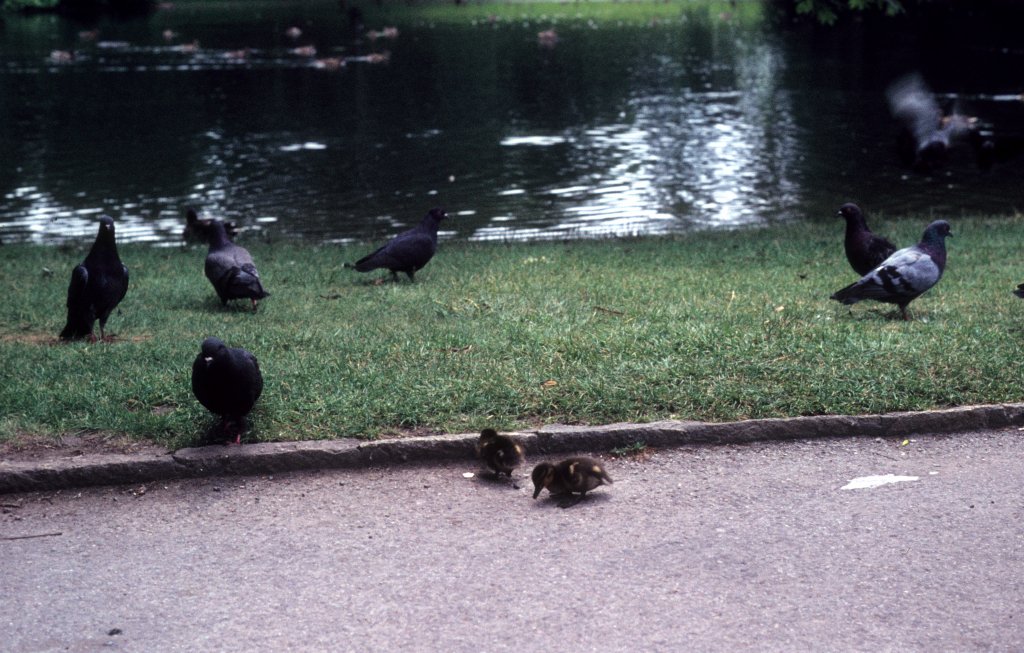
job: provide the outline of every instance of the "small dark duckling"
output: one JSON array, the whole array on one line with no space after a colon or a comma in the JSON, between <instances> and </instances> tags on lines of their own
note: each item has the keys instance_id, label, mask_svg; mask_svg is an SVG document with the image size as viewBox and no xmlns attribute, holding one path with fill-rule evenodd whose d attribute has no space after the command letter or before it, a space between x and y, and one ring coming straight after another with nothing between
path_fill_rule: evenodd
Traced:
<instances>
[{"instance_id":1,"label":"small dark duckling","mask_svg":"<svg viewBox=\"0 0 1024 653\"><path fill-rule=\"evenodd\" d=\"M524 451L522 446L511 437L498 434L494 429L487 428L482 431L476 446L477 455L497 476L503 473L511 477L514 470L517 466L521 465L524 459Z\"/></svg>"},{"instance_id":2,"label":"small dark duckling","mask_svg":"<svg viewBox=\"0 0 1024 653\"><path fill-rule=\"evenodd\" d=\"M542 489L547 488L551 495L559 495L580 493L580 499L584 498L587 492L603 484L612 484L613 482L600 461L587 457L572 457L555 464L544 462L537 465L532 472L532 479L535 487L533 498L537 499Z\"/></svg>"}]
</instances>

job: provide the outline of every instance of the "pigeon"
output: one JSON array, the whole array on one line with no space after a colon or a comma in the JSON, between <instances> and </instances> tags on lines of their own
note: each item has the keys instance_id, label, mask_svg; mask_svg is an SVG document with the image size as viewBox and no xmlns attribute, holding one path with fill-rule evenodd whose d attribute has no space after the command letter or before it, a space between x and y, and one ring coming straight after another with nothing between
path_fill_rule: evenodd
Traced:
<instances>
[{"instance_id":1,"label":"pigeon","mask_svg":"<svg viewBox=\"0 0 1024 653\"><path fill-rule=\"evenodd\" d=\"M498 476L503 473L511 478L513 470L523 462L523 447L509 436L500 435L493 429L488 428L482 431L476 446L477 456Z\"/></svg>"},{"instance_id":2,"label":"pigeon","mask_svg":"<svg viewBox=\"0 0 1024 653\"><path fill-rule=\"evenodd\" d=\"M542 462L534 468L531 475L534 486L533 498L536 499L545 487L552 496L579 493L581 500L587 492L603 484L612 484L612 479L599 461L588 457L572 457L555 464L548 462Z\"/></svg>"},{"instance_id":3,"label":"pigeon","mask_svg":"<svg viewBox=\"0 0 1024 653\"><path fill-rule=\"evenodd\" d=\"M862 211L856 204L846 203L839 208L837 214L846 220L844 247L847 259L857 274L863 276L878 266L897 249L888 239L874 234L868 228Z\"/></svg>"},{"instance_id":4,"label":"pigeon","mask_svg":"<svg viewBox=\"0 0 1024 653\"><path fill-rule=\"evenodd\" d=\"M873 270L864 275L860 280L832 294L830 298L845 304L852 304L865 299L895 304L899 307L904 320L908 319L906 308L908 304L933 286L941 279L946 263L945 238L953 236L949 223L938 219L927 226L920 242L915 245L896 251Z\"/></svg>"},{"instance_id":5,"label":"pigeon","mask_svg":"<svg viewBox=\"0 0 1024 653\"><path fill-rule=\"evenodd\" d=\"M182 239L187 243L208 243L213 230L212 224L213 220L208 218L200 219L195 208L188 206L186 217L186 225L182 234ZM233 221L226 221L224 224L226 233L229 239L234 240L238 233L238 229L237 224Z\"/></svg>"},{"instance_id":6,"label":"pigeon","mask_svg":"<svg viewBox=\"0 0 1024 653\"><path fill-rule=\"evenodd\" d=\"M223 341L215 337L208 337L203 341L200 352L193 363L191 380L193 393L197 400L211 412L221 417L219 428L229 435L234 431L236 444L240 444L241 435L245 427L245 417L252 409L262 392L263 380L256 357L245 349L228 347Z\"/></svg>"},{"instance_id":7,"label":"pigeon","mask_svg":"<svg viewBox=\"0 0 1024 653\"><path fill-rule=\"evenodd\" d=\"M414 282L414 273L424 267L431 259L436 251L438 227L441 221L447 217L447 213L441 208L432 208L418 226L398 234L389 242L372 253L360 259L355 264L347 263L343 266L361 272L366 272L380 268L386 268L391 271L393 279L397 280L398 272L403 272Z\"/></svg>"},{"instance_id":8,"label":"pigeon","mask_svg":"<svg viewBox=\"0 0 1024 653\"><path fill-rule=\"evenodd\" d=\"M1024 283L1018 285L1016 289L1013 292L1013 294L1021 298L1024 298Z\"/></svg>"},{"instance_id":9,"label":"pigeon","mask_svg":"<svg viewBox=\"0 0 1024 653\"><path fill-rule=\"evenodd\" d=\"M128 268L122 264L117 252L113 219L103 214L100 218L100 225L96 239L89 253L81 264L74 268L67 294L67 323L59 335L62 340L88 338L94 341L93 324L98 318L100 327L100 339L105 340L105 325L110 314L126 295L129 277Z\"/></svg>"},{"instance_id":10,"label":"pigeon","mask_svg":"<svg viewBox=\"0 0 1024 653\"><path fill-rule=\"evenodd\" d=\"M249 252L244 248L231 242L227 237L224 224L219 220L212 220L208 254L205 261L205 273L225 306L229 300L248 298L252 301L252 311L257 311L257 301L270 295L262 286L257 269Z\"/></svg>"},{"instance_id":11,"label":"pigeon","mask_svg":"<svg viewBox=\"0 0 1024 653\"><path fill-rule=\"evenodd\" d=\"M976 138L975 130L977 119L955 112L945 115L921 76L915 73L904 77L891 84L886 92L891 112L903 124L904 159L915 169L924 172L929 172L946 164L951 148L964 143L974 148L980 166L984 167L988 150L993 146L989 140Z\"/></svg>"}]
</instances>

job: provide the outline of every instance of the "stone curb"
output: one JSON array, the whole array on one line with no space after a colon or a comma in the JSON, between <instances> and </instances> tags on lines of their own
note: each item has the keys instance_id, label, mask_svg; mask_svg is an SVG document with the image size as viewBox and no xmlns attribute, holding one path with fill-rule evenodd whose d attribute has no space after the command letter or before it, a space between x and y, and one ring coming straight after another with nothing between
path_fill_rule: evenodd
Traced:
<instances>
[{"instance_id":1,"label":"stone curb","mask_svg":"<svg viewBox=\"0 0 1024 653\"><path fill-rule=\"evenodd\" d=\"M212 446L183 449L165 454L105 454L24 463L0 461L0 494L90 486L126 484L212 476L265 474L314 469L339 469L446 460L472 460L477 434L459 434L364 442L348 440L263 443L233 447ZM606 451L640 442L659 448L696 444L734 444L760 441L862 436L883 437L953 433L1024 425L1024 404L999 404L920 412L907 412L860 416L820 416L762 419L725 423L662 421L644 424L622 423L600 426L549 425L537 430L516 434L531 456L581 451Z\"/></svg>"}]
</instances>

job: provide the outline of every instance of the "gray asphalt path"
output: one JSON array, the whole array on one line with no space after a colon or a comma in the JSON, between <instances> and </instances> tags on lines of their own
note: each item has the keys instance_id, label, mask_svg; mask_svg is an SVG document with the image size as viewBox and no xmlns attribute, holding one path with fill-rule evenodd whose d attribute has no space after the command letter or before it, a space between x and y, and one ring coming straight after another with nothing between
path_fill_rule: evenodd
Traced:
<instances>
[{"instance_id":1,"label":"gray asphalt path","mask_svg":"<svg viewBox=\"0 0 1024 653\"><path fill-rule=\"evenodd\" d=\"M6 651L735 651L1024 651L1024 436L1014 430L901 440L847 439L662 450L640 459L605 459L616 484L565 510L548 498L531 501L529 481L501 482L463 475L477 470L475 463L200 480L0 497L0 648ZM889 474L918 478L871 489L841 489L854 478Z\"/></svg>"}]
</instances>

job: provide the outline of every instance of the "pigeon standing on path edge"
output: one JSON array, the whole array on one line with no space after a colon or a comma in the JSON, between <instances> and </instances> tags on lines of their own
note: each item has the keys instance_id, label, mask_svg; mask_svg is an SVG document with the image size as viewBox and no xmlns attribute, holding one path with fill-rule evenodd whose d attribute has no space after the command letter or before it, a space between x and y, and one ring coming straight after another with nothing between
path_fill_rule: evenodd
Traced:
<instances>
[{"instance_id":1,"label":"pigeon standing on path edge","mask_svg":"<svg viewBox=\"0 0 1024 653\"><path fill-rule=\"evenodd\" d=\"M191 381L194 396L209 411L221 417L220 427L228 436L235 434L234 442L238 445L245 428L245 419L262 393L263 379L256 357L245 349L228 347L220 338L208 337L203 342L199 353L193 363Z\"/></svg>"}]
</instances>

